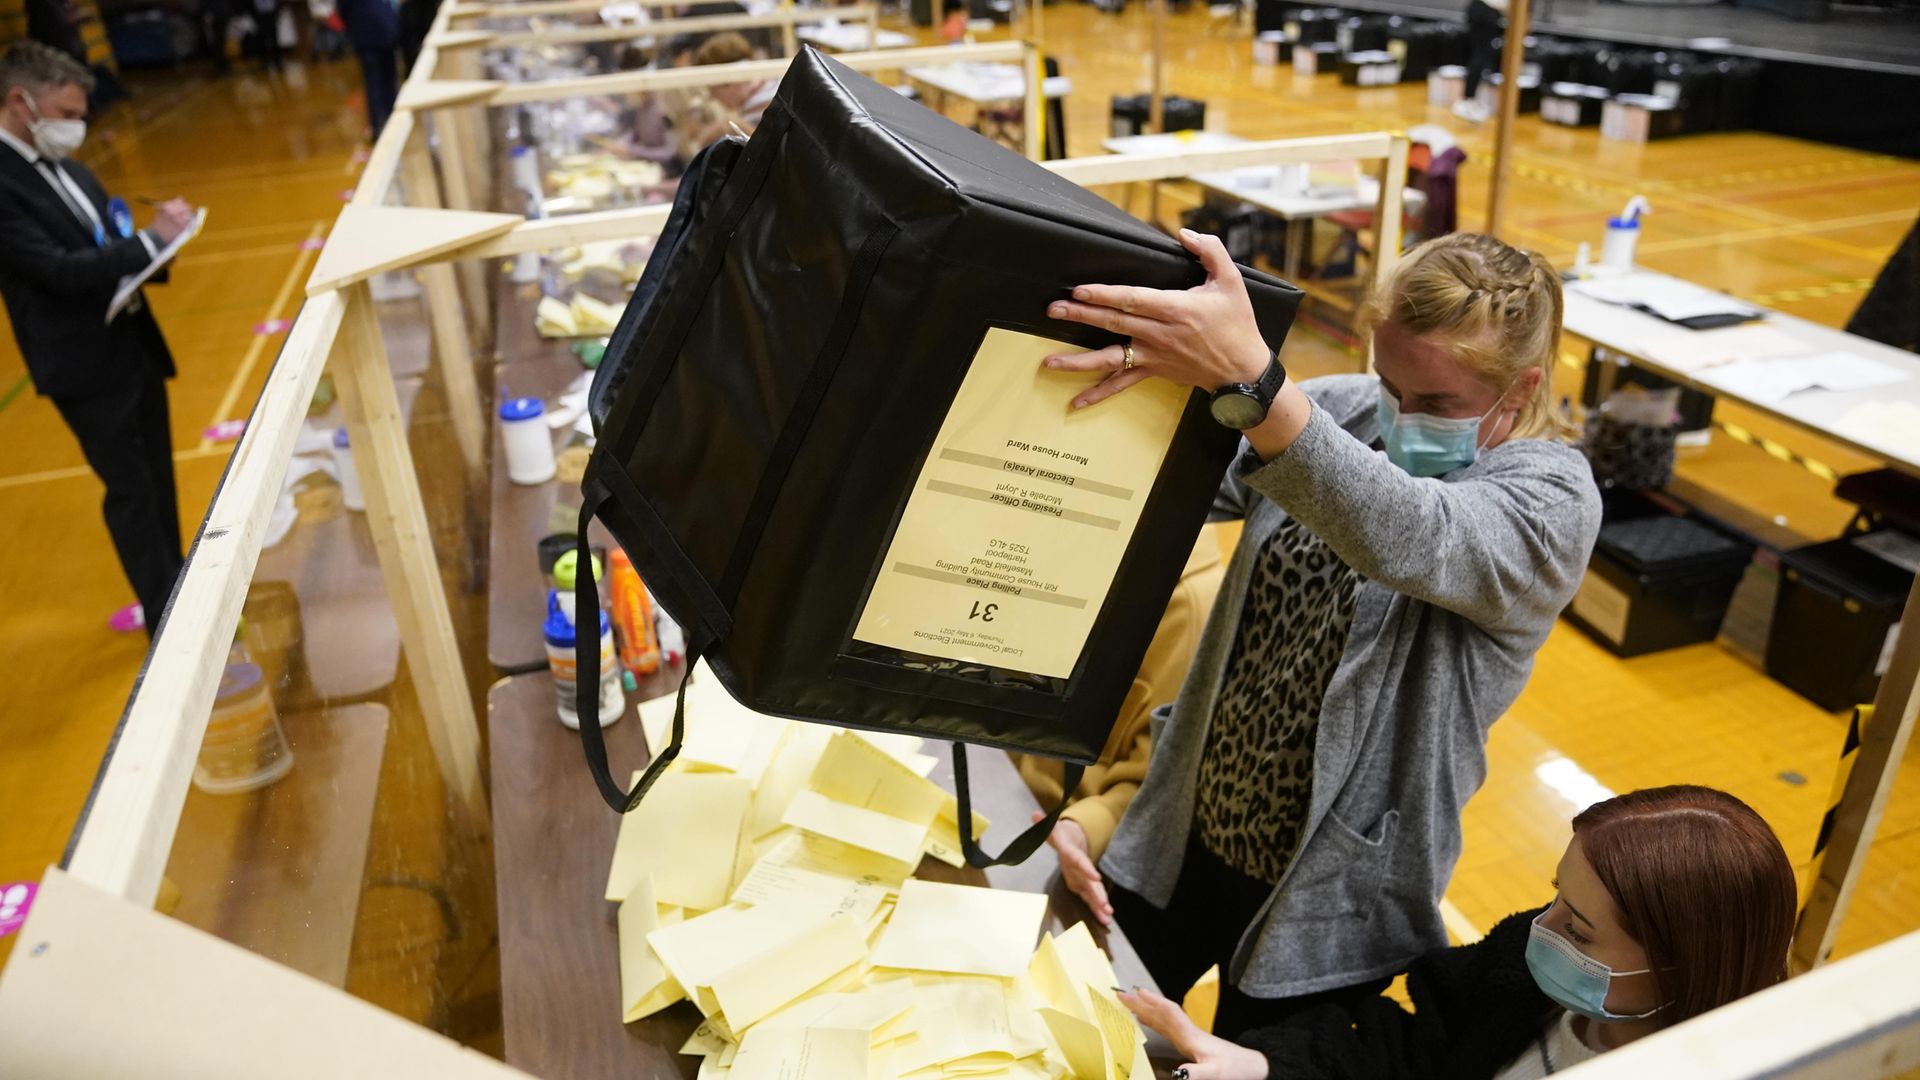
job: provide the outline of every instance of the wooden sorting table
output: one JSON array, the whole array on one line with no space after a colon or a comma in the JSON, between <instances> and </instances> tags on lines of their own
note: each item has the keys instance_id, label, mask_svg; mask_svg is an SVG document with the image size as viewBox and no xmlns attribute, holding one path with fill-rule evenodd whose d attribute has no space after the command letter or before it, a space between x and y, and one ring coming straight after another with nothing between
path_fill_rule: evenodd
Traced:
<instances>
[{"instance_id":1,"label":"wooden sorting table","mask_svg":"<svg viewBox=\"0 0 1920 1080\"><path fill-rule=\"evenodd\" d=\"M554 683L542 672L504 678L488 692L505 1050L508 1063L544 1080L655 1077L696 1078L701 1059L676 1053L701 1020L695 1007L685 1001L630 1025L620 1023L616 907L602 896L620 819L603 803L586 769L578 735L560 726L554 713ZM924 859L918 875L929 879L1049 893L1048 932L1084 921L1110 953L1122 985L1153 986L1151 979L1119 931L1103 932L1080 900L1059 883L1053 850L1044 847L1023 865L978 872ZM1027 825L1037 805L1003 751L969 748L974 804L994 822L983 844L997 851ZM628 697L628 709L605 734L614 773L623 777L649 760L636 703L673 687L673 676L654 676ZM1150 1033L1149 1051L1161 1076L1169 1075L1172 1050ZM943 745L928 745L942 759L931 778L951 790L951 765Z\"/></svg>"}]
</instances>

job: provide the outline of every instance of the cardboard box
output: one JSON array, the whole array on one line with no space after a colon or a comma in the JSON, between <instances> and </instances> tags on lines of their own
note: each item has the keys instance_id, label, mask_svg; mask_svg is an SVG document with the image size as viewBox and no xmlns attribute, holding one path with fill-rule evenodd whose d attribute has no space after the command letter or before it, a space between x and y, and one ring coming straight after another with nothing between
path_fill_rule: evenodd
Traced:
<instances>
[{"instance_id":1,"label":"cardboard box","mask_svg":"<svg viewBox=\"0 0 1920 1080\"><path fill-rule=\"evenodd\" d=\"M1431 71L1427 78L1429 106L1450 107L1464 97L1465 68L1457 65L1445 65Z\"/></svg>"},{"instance_id":2,"label":"cardboard box","mask_svg":"<svg viewBox=\"0 0 1920 1080\"><path fill-rule=\"evenodd\" d=\"M1601 133L1603 138L1630 143L1640 143L1673 137L1684 133L1686 129L1685 114L1674 99L1649 95L1621 94L1603 103Z\"/></svg>"},{"instance_id":3,"label":"cardboard box","mask_svg":"<svg viewBox=\"0 0 1920 1080\"><path fill-rule=\"evenodd\" d=\"M1541 119L1545 122L1564 126L1579 127L1595 126L1601 122L1603 107L1609 93L1601 87L1561 82L1552 85L1542 92L1539 108Z\"/></svg>"},{"instance_id":4,"label":"cardboard box","mask_svg":"<svg viewBox=\"0 0 1920 1080\"><path fill-rule=\"evenodd\" d=\"M1391 52L1384 50L1351 53L1341 58L1338 69L1340 80L1343 85L1367 87L1393 85L1400 81L1401 65Z\"/></svg>"}]
</instances>

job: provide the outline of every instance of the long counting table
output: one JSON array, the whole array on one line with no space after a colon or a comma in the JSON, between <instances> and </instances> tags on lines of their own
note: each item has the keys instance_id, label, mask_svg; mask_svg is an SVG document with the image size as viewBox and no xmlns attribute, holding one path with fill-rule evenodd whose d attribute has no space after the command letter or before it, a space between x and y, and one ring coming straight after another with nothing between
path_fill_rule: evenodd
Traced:
<instances>
[{"instance_id":1,"label":"long counting table","mask_svg":"<svg viewBox=\"0 0 1920 1080\"><path fill-rule=\"evenodd\" d=\"M1711 370L1682 370L1653 356L1648 346L1689 332L1641 310L1593 299L1570 287L1565 298L1564 331L1630 359L1634 364L1686 386L1753 409L1840 443L1913 476L1920 476L1920 431L1904 445L1890 444L1864 432L1850 431L1846 422L1849 413L1864 403L1905 402L1920 410L1920 356L1782 313L1764 309L1764 323L1805 345L1806 354L1847 352L1892 368L1906 375L1905 380L1889 386L1851 391L1805 390L1778 402L1756 400L1712 381ZM1634 270L1633 278L1656 283L1687 284L1656 271Z\"/></svg>"}]
</instances>

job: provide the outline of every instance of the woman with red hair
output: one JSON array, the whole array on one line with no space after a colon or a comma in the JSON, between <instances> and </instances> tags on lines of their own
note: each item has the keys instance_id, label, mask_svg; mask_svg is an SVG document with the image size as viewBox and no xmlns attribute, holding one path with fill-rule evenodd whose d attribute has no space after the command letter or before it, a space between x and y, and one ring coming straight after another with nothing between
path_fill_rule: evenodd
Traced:
<instances>
[{"instance_id":1,"label":"woman with red hair","mask_svg":"<svg viewBox=\"0 0 1920 1080\"><path fill-rule=\"evenodd\" d=\"M1176 1004L1148 990L1122 996L1131 1009L1190 1060L1176 1075L1189 1080L1414 1080L1536 1080L1782 981L1796 912L1795 876L1778 839L1756 812L1730 794L1694 785L1636 791L1595 804L1573 819L1574 837L1560 860L1552 905L1506 918L1478 943L1428 953L1407 971L1412 1013L1384 996L1347 1006L1326 1005L1242 1035L1243 1046L1200 1031Z\"/></svg>"}]
</instances>

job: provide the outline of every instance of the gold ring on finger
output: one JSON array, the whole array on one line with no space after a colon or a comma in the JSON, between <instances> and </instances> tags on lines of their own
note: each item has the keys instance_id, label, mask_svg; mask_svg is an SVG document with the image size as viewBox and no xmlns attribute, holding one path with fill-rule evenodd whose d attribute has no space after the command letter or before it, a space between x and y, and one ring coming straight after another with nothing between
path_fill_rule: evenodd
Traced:
<instances>
[{"instance_id":1,"label":"gold ring on finger","mask_svg":"<svg viewBox=\"0 0 1920 1080\"><path fill-rule=\"evenodd\" d=\"M1134 350L1132 342L1128 342L1123 345L1123 370L1130 371L1134 368Z\"/></svg>"}]
</instances>

